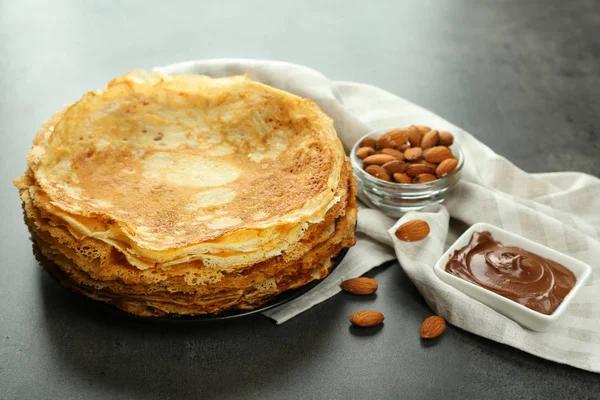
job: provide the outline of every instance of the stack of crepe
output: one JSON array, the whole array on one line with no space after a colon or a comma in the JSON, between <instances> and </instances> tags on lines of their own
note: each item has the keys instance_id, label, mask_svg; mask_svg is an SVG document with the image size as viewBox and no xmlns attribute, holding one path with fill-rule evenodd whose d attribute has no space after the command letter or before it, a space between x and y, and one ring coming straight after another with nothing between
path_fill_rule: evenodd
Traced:
<instances>
[{"instance_id":1,"label":"stack of crepe","mask_svg":"<svg viewBox=\"0 0 600 400\"><path fill-rule=\"evenodd\" d=\"M330 119L313 102L239 76L218 79L190 74L167 76L135 70L112 81L102 90L85 94L80 101L55 114L36 137L27 158L28 171L15 182L21 196L26 222L34 243L34 251L43 266L65 286L94 299L109 303L131 313L144 316L216 314L227 310L256 308L279 293L327 276L332 266L332 260L341 250L354 244L354 227L356 219L355 184L349 163Z\"/></svg>"}]
</instances>

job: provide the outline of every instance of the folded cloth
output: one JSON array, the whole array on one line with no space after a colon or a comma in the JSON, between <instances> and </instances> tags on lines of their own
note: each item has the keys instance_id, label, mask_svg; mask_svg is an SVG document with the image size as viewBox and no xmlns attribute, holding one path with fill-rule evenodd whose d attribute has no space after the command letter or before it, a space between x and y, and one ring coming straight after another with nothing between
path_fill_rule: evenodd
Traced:
<instances>
[{"instance_id":1,"label":"folded cloth","mask_svg":"<svg viewBox=\"0 0 600 400\"><path fill-rule=\"evenodd\" d=\"M481 336L503 343L544 358L600 373L600 226L600 180L592 176L574 172L527 174L480 142L473 136L431 112L381 89L369 85L329 80L317 71L301 66L282 62L238 59L219 59L186 62L158 68L163 73L201 73L215 77L249 73L253 79L316 101L335 121L335 127L346 149L350 149L357 139L371 130L407 126L411 124L426 125L453 132L465 155L462 179L443 206L432 206L420 212L408 212L397 222L377 210L361 207L358 218L357 244L328 278L305 295L265 314L279 324L338 293L340 280L361 275L376 266L395 257L435 313L443 317L451 324ZM488 222L565 253L591 265L592 277L559 320L546 332L530 331L438 279L433 272L433 265L465 227L477 222ZM401 223L414 218L426 220L431 228L431 235L421 242L411 243L398 241L393 233Z\"/></svg>"}]
</instances>

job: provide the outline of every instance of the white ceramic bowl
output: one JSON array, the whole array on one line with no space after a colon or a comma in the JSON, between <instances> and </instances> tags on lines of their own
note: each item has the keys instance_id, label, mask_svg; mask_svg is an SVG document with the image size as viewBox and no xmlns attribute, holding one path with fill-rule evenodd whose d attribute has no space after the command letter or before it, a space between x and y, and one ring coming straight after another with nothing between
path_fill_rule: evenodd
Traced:
<instances>
[{"instance_id":1,"label":"white ceramic bowl","mask_svg":"<svg viewBox=\"0 0 600 400\"><path fill-rule=\"evenodd\" d=\"M543 331L549 328L565 311L569 304L585 284L591 274L590 266L572 257L507 231L486 223L476 223L469 228L444 254L436 264L434 268L435 274L443 281L453 286L473 298L501 313L525 327L535 331ZM552 315L545 315L470 282L464 280L445 271L446 264L451 255L457 250L462 248L468 244L473 233L489 231L495 240L499 241L505 246L516 246L543 257L550 259L563 265L574 273L577 280L574 287L558 307Z\"/></svg>"}]
</instances>

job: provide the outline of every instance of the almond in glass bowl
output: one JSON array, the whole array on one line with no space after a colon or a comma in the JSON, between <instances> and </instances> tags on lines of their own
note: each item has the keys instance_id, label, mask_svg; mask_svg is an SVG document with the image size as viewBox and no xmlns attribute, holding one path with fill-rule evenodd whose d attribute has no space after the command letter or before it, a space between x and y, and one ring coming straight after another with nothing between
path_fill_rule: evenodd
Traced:
<instances>
[{"instance_id":1,"label":"almond in glass bowl","mask_svg":"<svg viewBox=\"0 0 600 400\"><path fill-rule=\"evenodd\" d=\"M359 139L351 150L350 157L359 188L370 203L392 217L398 217L404 212L422 209L426 206L443 202L447 195L459 180L464 162L464 156L460 147L454 140L452 134L446 131L438 131L422 126L412 126L405 128L395 128L378 130L370 133ZM369 166L373 166L366 171Z\"/></svg>"}]
</instances>

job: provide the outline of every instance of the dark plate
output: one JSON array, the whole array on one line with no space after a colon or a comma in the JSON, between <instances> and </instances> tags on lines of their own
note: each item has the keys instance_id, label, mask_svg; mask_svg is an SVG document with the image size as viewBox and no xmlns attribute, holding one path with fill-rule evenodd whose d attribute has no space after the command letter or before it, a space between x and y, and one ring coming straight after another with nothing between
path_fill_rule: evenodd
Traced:
<instances>
[{"instance_id":1,"label":"dark plate","mask_svg":"<svg viewBox=\"0 0 600 400\"><path fill-rule=\"evenodd\" d=\"M319 280L315 280L299 288L288 290L278 295L258 308L250 310L236 310L226 311L222 313L196 316L175 316L153 317L143 317L127 313L110 304L100 302L91 300L95 305L106 311L139 320L147 321L166 322L204 322L219 321L239 318L258 313L280 306L306 293L319 284L326 278ZM330 274L335 269L346 255L348 248L343 248L337 256L333 258L333 265L330 270Z\"/></svg>"}]
</instances>

